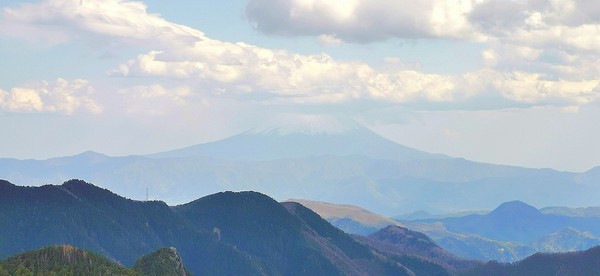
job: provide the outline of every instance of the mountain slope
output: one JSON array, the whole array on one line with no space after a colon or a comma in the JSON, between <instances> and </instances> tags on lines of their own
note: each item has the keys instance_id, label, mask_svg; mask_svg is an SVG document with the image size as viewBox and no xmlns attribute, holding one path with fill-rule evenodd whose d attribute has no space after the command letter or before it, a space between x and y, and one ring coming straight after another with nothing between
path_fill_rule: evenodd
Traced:
<instances>
[{"instance_id":1,"label":"mountain slope","mask_svg":"<svg viewBox=\"0 0 600 276\"><path fill-rule=\"evenodd\" d=\"M138 259L133 267L133 270L144 276L160 276L164 275L177 276L184 276L191 275L185 268L182 260L175 248L171 247L169 248L163 248L142 257Z\"/></svg>"},{"instance_id":2,"label":"mountain slope","mask_svg":"<svg viewBox=\"0 0 600 276\"><path fill-rule=\"evenodd\" d=\"M549 234L542 237L533 244L542 252L565 252L586 250L595 246L600 245L600 238L597 237L588 232L583 232L573 228L568 227L555 233Z\"/></svg>"},{"instance_id":3,"label":"mountain slope","mask_svg":"<svg viewBox=\"0 0 600 276\"><path fill-rule=\"evenodd\" d=\"M600 248L598 246L585 251L549 254L539 253L529 257L519 262L511 264L500 264L495 262L491 262L482 267L477 267L461 274L466 275L491 275L489 276L502 275L526 276L533 275L597 275L600 270Z\"/></svg>"},{"instance_id":4,"label":"mountain slope","mask_svg":"<svg viewBox=\"0 0 600 276\"><path fill-rule=\"evenodd\" d=\"M170 207L162 202L138 202L121 197L109 191L79 180L71 180L59 186L25 187L16 186L6 182L0 182L0 258L49 245L68 243L78 247L87 248L131 267L138 257L164 247L175 247L182 258L167 250L152 254L138 262L136 268L142 269L150 267L154 271L161 270L163 260L177 267L185 261L191 273L199 275L294 275L298 274L323 275L411 275L420 271L440 271L446 273L443 267L418 258L402 259L380 254L332 226L312 211L296 203L282 205L269 197L255 192L224 192L208 196L180 206Z\"/></svg>"},{"instance_id":5,"label":"mountain slope","mask_svg":"<svg viewBox=\"0 0 600 276\"><path fill-rule=\"evenodd\" d=\"M175 213L166 203L156 201L142 202L125 199L109 191L78 180L71 180L60 186L22 187L11 185L0 185L0 244L0 258L54 244L71 244L78 247L92 250L128 266L132 266L138 257L163 247L176 247L184 259L190 260L190 270L195 273L235 273L256 271L248 257L231 247L214 241L211 232L201 232ZM224 265L231 262L237 265Z\"/></svg>"},{"instance_id":6,"label":"mountain slope","mask_svg":"<svg viewBox=\"0 0 600 276\"><path fill-rule=\"evenodd\" d=\"M199 228L212 230L216 238L221 242L232 245L236 248L253 256L255 260L261 264L271 264L262 267L267 274L342 275L394 274L399 275L407 275L411 272L400 264L383 258L379 259L371 253L369 248L355 241L347 235L330 225L313 212L300 205L291 207L287 203L282 205L265 195L253 192L224 192L202 198L193 202L175 207L176 212L196 224Z\"/></svg>"},{"instance_id":7,"label":"mountain slope","mask_svg":"<svg viewBox=\"0 0 600 276\"><path fill-rule=\"evenodd\" d=\"M164 275L183 276L190 275L185 269L179 256L174 248L164 248L142 257L136 261L136 265L131 269L116 263L88 250L77 248L70 245L61 245L59 246L50 246L40 249L25 252L11 257L5 260L0 261L0 275L108 275L123 276L127 275L160 276Z\"/></svg>"},{"instance_id":8,"label":"mountain slope","mask_svg":"<svg viewBox=\"0 0 600 276\"><path fill-rule=\"evenodd\" d=\"M252 255L260 256L257 263L270 274L284 274L294 271L304 271L311 268L315 272L333 274L339 273L334 266L329 263L315 251L303 245L299 231L301 223L290 216L286 209L273 200L263 195L249 192L239 193L225 192L208 196L189 203L175 207L176 212L196 225L197 228L204 229L212 231L218 241L229 244ZM272 263L271 267L266 265Z\"/></svg>"},{"instance_id":9,"label":"mountain slope","mask_svg":"<svg viewBox=\"0 0 600 276\"><path fill-rule=\"evenodd\" d=\"M286 202L297 202L310 209L319 215L333 225L346 232L352 234L361 234L366 235L374 232L389 225L399 225L399 222L393 220L356 206L344 204L334 204L325 202L299 199L290 199Z\"/></svg>"},{"instance_id":10,"label":"mountain slope","mask_svg":"<svg viewBox=\"0 0 600 276\"><path fill-rule=\"evenodd\" d=\"M7 219L3 225L9 225L13 227L2 227L2 236L13 237L3 241L2 252L0 256L5 256L6 252L18 252L34 249L50 244L68 243L81 247L89 248L113 258L123 261L127 265L133 264L135 257L159 247L161 238L160 229L155 230L152 226L153 221L148 221L151 216L167 217L171 213L168 207L164 203L156 202L134 202L117 196L109 191L95 187L82 181L69 181L60 186L24 187L15 186L0 192L0 211ZM114 250L108 251L105 247L110 247ZM173 220L167 220L168 223L173 223Z\"/></svg>"},{"instance_id":11,"label":"mountain slope","mask_svg":"<svg viewBox=\"0 0 600 276\"><path fill-rule=\"evenodd\" d=\"M448 272L444 269L439 267L433 263L427 263L421 266L416 266L412 263L405 260L396 260L392 257L375 254L369 246L358 242L350 236L328 223L322 218L311 210L298 203L292 202L283 203L288 210L302 221L308 228L304 230L304 234L308 239L318 243L325 255L332 263L342 264L344 275L412 275L413 273L419 275L426 271L439 271L442 275Z\"/></svg>"},{"instance_id":12,"label":"mountain slope","mask_svg":"<svg viewBox=\"0 0 600 276\"><path fill-rule=\"evenodd\" d=\"M441 265L453 271L463 270L480 264L479 262L462 259L456 257L439 246L427 236L420 232L412 231L403 227L390 225L366 237L358 236L354 237L380 250L394 254L412 256L417 256Z\"/></svg>"},{"instance_id":13,"label":"mountain slope","mask_svg":"<svg viewBox=\"0 0 600 276\"><path fill-rule=\"evenodd\" d=\"M63 245L59 246L51 246L17 255L9 258L0 262L0 274L2 270L12 275L42 275L117 275L121 276L138 274L132 270L117 264L107 259L89 251L81 249L68 245Z\"/></svg>"}]
</instances>

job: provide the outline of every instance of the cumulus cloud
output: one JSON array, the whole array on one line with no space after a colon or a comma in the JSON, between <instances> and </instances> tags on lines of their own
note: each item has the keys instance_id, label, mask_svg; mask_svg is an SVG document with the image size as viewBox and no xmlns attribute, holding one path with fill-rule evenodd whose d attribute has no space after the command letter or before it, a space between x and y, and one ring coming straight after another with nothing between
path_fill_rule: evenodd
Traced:
<instances>
[{"instance_id":1,"label":"cumulus cloud","mask_svg":"<svg viewBox=\"0 0 600 276\"><path fill-rule=\"evenodd\" d=\"M61 43L90 36L109 36L113 39L120 38L122 42L129 43L146 42L151 41L156 43L160 42L185 43L197 40L205 35L201 32L188 27L170 22L157 15L148 13L146 5L142 2L122 0L107 0L103 1L91 0L48 0L38 3L26 3L14 8L4 8L0 27L0 32L9 35L24 37L30 39L41 39L53 44Z\"/></svg>"},{"instance_id":2,"label":"cumulus cloud","mask_svg":"<svg viewBox=\"0 0 600 276\"><path fill-rule=\"evenodd\" d=\"M185 60L175 60L167 53L154 51L140 56L121 65L114 73L126 76L148 77L155 76L215 82L219 84L213 92L218 93L243 94L265 91L284 100L299 103L334 103L360 99L371 99L396 102L403 102L415 99L422 99L434 101L452 101L462 93L455 89L456 77L422 73L414 70L401 70L379 71L366 64L347 62L338 62L325 54L305 56L291 53L282 50L278 51L264 49L241 43L225 43L205 39L197 44ZM218 47L211 47L210 44L218 44Z\"/></svg>"},{"instance_id":3,"label":"cumulus cloud","mask_svg":"<svg viewBox=\"0 0 600 276\"><path fill-rule=\"evenodd\" d=\"M432 37L445 37L449 38L468 37L476 39L474 29L468 21L466 16L473 8L476 1L464 0L425 0L421 1L355 0L350 1L344 0L284 0L280 1L260 0L250 0L246 9L246 16L256 28L266 33L284 35L326 35L352 42L366 42L385 39L392 37L409 37L413 38Z\"/></svg>"},{"instance_id":4,"label":"cumulus cloud","mask_svg":"<svg viewBox=\"0 0 600 276\"><path fill-rule=\"evenodd\" d=\"M564 88L569 91L581 89L580 93L590 93L589 83L600 78L600 6L593 0L544 0L526 1L512 0L440 0L410 1L358 0L338 2L325 0L283 0L274 4L267 0L250 0L247 6L246 13L251 23L259 30L269 34L296 36L334 37L347 42L373 42L393 38L456 39L481 43L489 47L482 52L483 65L487 69L498 71L500 76L511 75L504 84L495 87L514 87L513 78L520 79L523 74L534 76L528 85L538 92L545 91L536 87ZM502 95L514 95L515 88L508 91L502 91ZM511 97L519 100L532 98L528 97ZM543 93L534 98L546 98ZM578 94L569 92L556 94Z\"/></svg>"},{"instance_id":5,"label":"cumulus cloud","mask_svg":"<svg viewBox=\"0 0 600 276\"><path fill-rule=\"evenodd\" d=\"M594 88L600 84L600 80L578 81L557 80L553 81L546 80L539 74L519 72L515 72L503 77L496 77L494 83L495 88L508 98L516 101L528 103L534 103L538 102L558 105L575 106L589 103L600 98L600 93L594 92Z\"/></svg>"},{"instance_id":6,"label":"cumulus cloud","mask_svg":"<svg viewBox=\"0 0 600 276\"><path fill-rule=\"evenodd\" d=\"M591 50L598 42L598 24L600 24L600 8L594 0L542 0L530 1L508 0L428 0L420 1L354 0L350 1L312 0L284 0L275 2L267 0L250 0L246 8L247 17L255 28L266 33L295 36L299 35L328 36L351 42L369 42L394 38L449 38L485 41L505 38L512 39L516 34L518 39L535 40L539 43L562 43ZM571 37L570 41L564 40Z\"/></svg>"},{"instance_id":7,"label":"cumulus cloud","mask_svg":"<svg viewBox=\"0 0 600 276\"><path fill-rule=\"evenodd\" d=\"M60 78L55 81L50 82L46 81L33 85L25 87L15 87L7 91L0 90L0 108L8 112L45 113L53 113L72 114L79 110L92 113L100 113L102 110L101 106L90 98L94 91L87 81L78 79L70 81Z\"/></svg>"},{"instance_id":8,"label":"cumulus cloud","mask_svg":"<svg viewBox=\"0 0 600 276\"><path fill-rule=\"evenodd\" d=\"M403 103L412 101L455 102L486 93L496 93L511 101L530 104L578 105L598 99L598 63L586 58L598 51L593 49L596 38L586 38L576 28L589 29L594 24L595 17L577 21L568 8L569 0L539 1L510 1L505 7L497 0L430 0L414 2L374 0L331 1L313 0L291 0L279 1L251 0L248 5L248 15L258 28L268 32L290 35L305 34L318 35L327 43L337 43L341 40L365 42L390 37L418 37L478 40L484 38L489 47L482 54L487 67L478 71L451 75L427 73L414 68L390 65L397 62L390 57L386 68L377 68L362 62L337 61L327 54L302 55L283 50L266 49L241 42L235 43L214 40L197 30L170 22L157 15L148 13L143 3L124 0L47 0L37 4L26 4L4 11L4 20L15 26L43 36L49 25L52 31L60 33L64 39L101 36L130 43L139 43L153 48L118 66L109 73L114 76L169 79L183 83L181 87L193 85L212 95L278 103L307 104L321 103L335 104L364 99L384 103ZM162 86L146 86L123 90L139 100L171 96L167 102L178 104L200 98L189 96L197 90L167 89ZM20 102L32 110L45 109L45 102L34 97L40 93L16 92L11 91L9 96L18 95L22 100L10 100L17 110ZM545 46L557 43L551 28L566 28L574 33L568 48L555 47L551 50ZM534 39L525 33L547 32L546 38ZM589 50L587 56L571 51L573 47ZM567 20L571 25L557 25ZM524 4L532 9L522 10ZM495 9L499 15L491 15Z\"/></svg>"}]
</instances>

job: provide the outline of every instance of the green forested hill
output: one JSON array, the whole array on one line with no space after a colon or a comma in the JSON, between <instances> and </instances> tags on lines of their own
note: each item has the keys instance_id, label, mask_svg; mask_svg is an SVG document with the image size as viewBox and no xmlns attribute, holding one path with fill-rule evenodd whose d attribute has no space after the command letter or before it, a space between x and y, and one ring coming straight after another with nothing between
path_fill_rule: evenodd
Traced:
<instances>
[{"instance_id":1,"label":"green forested hill","mask_svg":"<svg viewBox=\"0 0 600 276\"><path fill-rule=\"evenodd\" d=\"M0 184L0 259L28 251L56 244L71 244L77 247L91 250L127 266L133 266L138 257L165 247L176 247L184 260L190 259L190 268L194 273L229 274L255 270L248 256L229 245L217 242L211 233L194 227L163 202L155 201L145 202L129 200L106 190L80 180L71 180L59 186L49 185L38 187L23 187L4 182Z\"/></svg>"},{"instance_id":2,"label":"green forested hill","mask_svg":"<svg viewBox=\"0 0 600 276\"><path fill-rule=\"evenodd\" d=\"M85 248L130 267L141 256L165 247L175 247L190 271L197 275L277 275L310 274L315 275L367 274L381 270L383 264L387 272L397 275L410 274L409 270L400 262L389 259L383 255L375 254L366 246L362 245L341 231L337 235L343 237L344 243L329 242L318 229L326 227L337 230L322 219L308 223L268 196L254 192L232 193L228 192L211 195L181 206L171 207L159 201L144 202L130 200L80 180L71 180L59 186L23 187L4 182L0 183L0 258L6 258L13 255L55 244L71 244L76 247ZM353 248L362 248L362 255L357 255ZM305 212L318 216L306 208Z\"/></svg>"},{"instance_id":3,"label":"green forested hill","mask_svg":"<svg viewBox=\"0 0 600 276\"><path fill-rule=\"evenodd\" d=\"M505 264L494 262L490 262L483 266L477 267L464 273L464 275L470 275L475 276L482 275L497 276L507 275L518 276L541 275L560 275L585 276L600 275L600 246L595 247L584 251L561 253L537 253L521 261L511 264Z\"/></svg>"},{"instance_id":4,"label":"green forested hill","mask_svg":"<svg viewBox=\"0 0 600 276\"><path fill-rule=\"evenodd\" d=\"M115 263L94 253L68 245L62 245L60 246L51 246L17 255L0 262L0 275L4 274L13 275L104 275L108 276L113 275L117 276L136 275L140 275L130 269Z\"/></svg>"},{"instance_id":5,"label":"green forested hill","mask_svg":"<svg viewBox=\"0 0 600 276\"><path fill-rule=\"evenodd\" d=\"M183 262L177 252L176 249L171 247L172 248L166 248L160 249L137 260L133 268L137 272L145 276L161 276L165 275L174 276L184 276L191 275L185 268Z\"/></svg>"},{"instance_id":6,"label":"green forested hill","mask_svg":"<svg viewBox=\"0 0 600 276\"><path fill-rule=\"evenodd\" d=\"M60 276L70 275L75 276L91 276L95 275L110 276L162 276L166 275L173 276L185 276L190 275L185 268L183 263L175 248L163 248L140 258L133 268L128 268L90 251L74 247L70 245L58 245L56 246L50 246L16 255L0 262L0 276L12 275L19 276L23 275Z\"/></svg>"}]
</instances>

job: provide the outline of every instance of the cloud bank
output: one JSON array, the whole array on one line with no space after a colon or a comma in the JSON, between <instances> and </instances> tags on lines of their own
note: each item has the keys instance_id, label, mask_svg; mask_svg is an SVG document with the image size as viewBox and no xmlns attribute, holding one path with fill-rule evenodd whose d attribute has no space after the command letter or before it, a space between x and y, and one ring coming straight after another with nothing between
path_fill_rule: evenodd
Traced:
<instances>
[{"instance_id":1,"label":"cloud bank","mask_svg":"<svg viewBox=\"0 0 600 276\"><path fill-rule=\"evenodd\" d=\"M529 1L507 0L445 0L405 1L362 0L344 1L309 0L289 0L279 1L275 4L266 0L250 0L246 9L247 17L256 29L268 34L291 36L305 36L326 37L330 40L341 40L350 43L366 43L392 39L422 39L430 41L441 39L463 40L486 45L487 49L481 53L485 69L453 78L455 92L469 90L477 94L494 91L511 100L528 103L585 104L598 98L598 80L600 76L600 7L594 0L543 0ZM470 84L466 87L458 85L465 80ZM469 80L473 76L478 76L478 81Z\"/></svg>"},{"instance_id":2,"label":"cloud bank","mask_svg":"<svg viewBox=\"0 0 600 276\"><path fill-rule=\"evenodd\" d=\"M481 53L485 65L477 71L455 74L435 74L412 69L381 69L362 62L339 61L324 53L304 55L282 50L262 48L242 42L233 43L211 39L201 31L165 20L159 15L149 13L142 2L119 0L46 0L42 2L4 9L0 31L5 34L40 39L51 44L83 40L98 40L115 41L131 47L152 48L115 67L109 74L114 77L156 80L168 80L178 83L177 87L192 87L182 94L181 88L162 90L145 85L150 94L171 94L179 100L170 101L174 106L195 100L199 105L202 97L189 97L190 94L251 100L268 104L341 104L365 100L385 104L423 102L452 104L484 95L498 95L517 106L551 105L567 107L574 111L579 106L597 100L600 95L600 67L598 63L600 28L598 24L598 9L589 1L555 0L551 1L447 0L406 1L354 0L350 1L294 0L277 1L251 0L247 6L247 16L257 28L268 33L288 35L315 35L325 43L352 42L365 42L394 38L458 39L483 43L489 47ZM4 93L5 110L44 110L34 95L12 90ZM73 108L51 106L55 109L71 113ZM134 87L119 89L139 92L144 89Z\"/></svg>"}]
</instances>

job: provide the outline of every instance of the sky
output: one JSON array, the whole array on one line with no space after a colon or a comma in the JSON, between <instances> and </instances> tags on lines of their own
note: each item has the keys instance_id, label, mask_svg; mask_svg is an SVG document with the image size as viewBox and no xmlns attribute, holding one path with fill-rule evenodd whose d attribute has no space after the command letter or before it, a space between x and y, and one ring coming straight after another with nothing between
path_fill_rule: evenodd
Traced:
<instances>
[{"instance_id":1,"label":"sky","mask_svg":"<svg viewBox=\"0 0 600 276\"><path fill-rule=\"evenodd\" d=\"M28 1L2 0L0 10L0 158L39 159L71 155L90 150L114 156L153 153L221 139L256 127L271 119L290 114L347 117L396 142L425 151L491 163L582 172L600 164L600 34L600 4L593 0L392 0L259 0L199 1L55 0Z\"/></svg>"}]
</instances>

